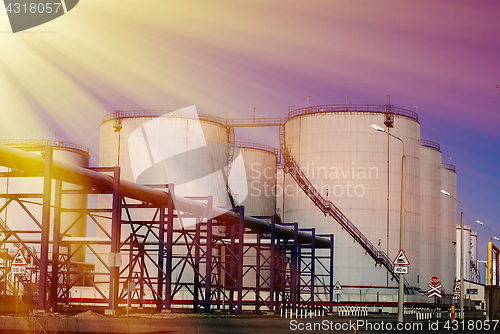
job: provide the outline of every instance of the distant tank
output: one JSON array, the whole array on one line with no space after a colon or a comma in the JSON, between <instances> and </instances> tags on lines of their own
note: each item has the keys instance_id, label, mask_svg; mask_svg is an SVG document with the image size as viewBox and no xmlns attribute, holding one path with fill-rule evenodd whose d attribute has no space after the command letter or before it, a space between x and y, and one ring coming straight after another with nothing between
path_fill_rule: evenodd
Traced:
<instances>
[{"instance_id":1,"label":"distant tank","mask_svg":"<svg viewBox=\"0 0 500 334\"><path fill-rule=\"evenodd\" d=\"M460 240L456 238L457 212L457 205L456 201L444 195L441 195L441 207L442 236L442 243L441 262L443 267L442 274L440 277L444 288L450 294L453 290L455 279L460 276L456 276L456 269L458 266L456 260L456 243ZM443 163L441 171L442 189L448 192L456 198L457 194L457 175L455 166L450 163Z\"/></svg>"},{"instance_id":2,"label":"distant tank","mask_svg":"<svg viewBox=\"0 0 500 334\"><path fill-rule=\"evenodd\" d=\"M39 139L11 139L7 140L0 140L0 144L6 145L28 151L33 154L44 155L47 146L53 146L53 159L75 166L82 167L88 167L90 157L88 148L82 145L67 142ZM8 177L0 179L2 191L7 194L43 192L43 177L27 178ZM19 205L9 205L7 209L3 212L2 218L10 229L15 230L39 230L39 228ZM78 219L81 213L76 212L68 212L66 211L61 213L61 222L60 233L73 237L86 237L86 217ZM62 198L62 207L66 209L87 209L87 194L65 194ZM37 220L41 222L41 206L32 204L25 204L32 212ZM72 261L79 262L85 262L85 250L83 249L72 258ZM67 183L63 183L62 190L81 190L82 187ZM41 199L33 199L30 201L42 203ZM55 181L53 181L52 189L55 189ZM54 197L51 202L54 203Z\"/></svg>"},{"instance_id":3,"label":"distant tank","mask_svg":"<svg viewBox=\"0 0 500 334\"><path fill-rule=\"evenodd\" d=\"M441 156L440 145L435 142L427 140L421 140L420 155L421 187L421 237L420 257L421 263L419 285L423 290L427 290L427 285L431 277L437 275L442 279L443 273L442 265L443 239L443 224L441 220L441 202L442 198L441 187Z\"/></svg>"}]
</instances>

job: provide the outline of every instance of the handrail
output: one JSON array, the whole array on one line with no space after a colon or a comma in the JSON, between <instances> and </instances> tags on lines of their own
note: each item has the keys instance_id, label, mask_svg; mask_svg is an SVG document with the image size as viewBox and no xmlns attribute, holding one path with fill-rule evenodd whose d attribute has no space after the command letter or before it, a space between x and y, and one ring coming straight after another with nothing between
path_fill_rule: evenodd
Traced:
<instances>
[{"instance_id":1,"label":"handrail","mask_svg":"<svg viewBox=\"0 0 500 334\"><path fill-rule=\"evenodd\" d=\"M303 115L320 113L343 112L360 112L381 113L385 114L388 113L402 116L410 118L418 122L418 114L414 111L392 106L394 105L379 105L357 104L333 104L331 105L323 105L307 107L293 110L289 112L286 121L294 117Z\"/></svg>"},{"instance_id":2,"label":"handrail","mask_svg":"<svg viewBox=\"0 0 500 334\"><path fill-rule=\"evenodd\" d=\"M248 142L238 141L234 143L235 146L240 148L255 149L266 151L271 153L275 155L279 155L279 149L276 148L268 145L256 143Z\"/></svg>"},{"instance_id":3,"label":"handrail","mask_svg":"<svg viewBox=\"0 0 500 334\"><path fill-rule=\"evenodd\" d=\"M132 110L124 111L120 110L108 111L103 118L103 123L110 120L117 119L140 117L158 117L162 116L177 117L196 119L218 123L227 127L240 127L279 126L285 123L292 118L303 115L322 113L343 112L363 112L389 114L399 115L410 118L418 122L418 114L414 111L389 105L350 104L333 104L329 105L320 105L307 107L291 110L285 118L254 118L226 119L220 117L207 114L186 111L172 110Z\"/></svg>"},{"instance_id":4,"label":"handrail","mask_svg":"<svg viewBox=\"0 0 500 334\"><path fill-rule=\"evenodd\" d=\"M284 160L285 172L289 173L303 191L324 214L328 214L332 217L355 239L376 262L383 264L395 279L399 282L399 276L394 271L394 266L391 260L386 253L377 249L347 217L330 201L323 198L317 189L309 180L298 165L287 149L285 141L283 127L280 130L280 144ZM405 288L409 293L409 283L405 280Z\"/></svg>"},{"instance_id":5,"label":"handrail","mask_svg":"<svg viewBox=\"0 0 500 334\"><path fill-rule=\"evenodd\" d=\"M240 119L226 119L226 126L229 127L241 127L262 126L278 126L282 124L283 123L283 119L279 118L242 118Z\"/></svg>"},{"instance_id":6,"label":"handrail","mask_svg":"<svg viewBox=\"0 0 500 334\"><path fill-rule=\"evenodd\" d=\"M420 145L423 146L433 148L438 150L439 152L440 150L440 144L436 142L428 140L421 139L420 141Z\"/></svg>"},{"instance_id":7,"label":"handrail","mask_svg":"<svg viewBox=\"0 0 500 334\"><path fill-rule=\"evenodd\" d=\"M448 169L456 173L456 168L453 164L449 163L442 163L442 168Z\"/></svg>"},{"instance_id":8,"label":"handrail","mask_svg":"<svg viewBox=\"0 0 500 334\"><path fill-rule=\"evenodd\" d=\"M58 141L43 139L0 139L0 144L9 146L18 147L36 147L53 146L58 149L62 150L71 151L85 155L90 158L89 148L83 145L69 142Z\"/></svg>"},{"instance_id":9,"label":"handrail","mask_svg":"<svg viewBox=\"0 0 500 334\"><path fill-rule=\"evenodd\" d=\"M131 110L125 111L119 110L115 110L107 113L103 118L103 123L110 120L119 119L129 118L144 117L159 117L163 116L168 117L175 117L191 119L197 119L217 123L226 126L226 120L220 117L215 116L207 114L199 113L190 111L168 110Z\"/></svg>"}]
</instances>

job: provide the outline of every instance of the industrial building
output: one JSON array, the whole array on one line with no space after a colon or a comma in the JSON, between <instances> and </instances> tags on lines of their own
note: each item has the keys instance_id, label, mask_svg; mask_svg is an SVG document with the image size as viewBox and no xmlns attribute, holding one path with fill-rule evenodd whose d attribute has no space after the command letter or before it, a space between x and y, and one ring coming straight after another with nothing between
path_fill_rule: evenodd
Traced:
<instances>
[{"instance_id":1,"label":"industrial building","mask_svg":"<svg viewBox=\"0 0 500 334\"><path fill-rule=\"evenodd\" d=\"M317 308L333 311L334 283L342 284L342 295L334 300L344 305L366 305L373 311L396 312L398 278L392 262L400 250L400 216L402 180L405 179L405 253L410 263L405 279L405 303L409 305L434 304L425 294L431 276L440 276L443 287L442 307L451 305L456 272L456 204L440 193L443 188L456 197L457 177L455 166L443 162L439 143L421 139L418 113L391 105L359 105L339 104L308 107L292 110L283 118L226 119L196 112L193 108L170 111L155 110L111 111L104 116L100 134L99 167L88 167L89 149L68 143L45 141L4 141L0 154L0 165L4 166L0 187L3 246L2 289L2 297L12 296L14 283L19 281L25 294L35 299L40 310L56 310L59 305L105 305L113 312L126 305L155 307L159 310L191 306L197 310L228 309L239 313L245 310L274 312L283 306ZM236 140L235 129L239 127L274 127L280 136L280 148ZM31 260L25 274L14 277L10 269L13 255L18 248ZM95 225L96 236L86 236L87 224ZM382 126L386 133L375 131L371 124ZM402 175L402 156L406 158L406 173Z\"/></svg>"}]
</instances>

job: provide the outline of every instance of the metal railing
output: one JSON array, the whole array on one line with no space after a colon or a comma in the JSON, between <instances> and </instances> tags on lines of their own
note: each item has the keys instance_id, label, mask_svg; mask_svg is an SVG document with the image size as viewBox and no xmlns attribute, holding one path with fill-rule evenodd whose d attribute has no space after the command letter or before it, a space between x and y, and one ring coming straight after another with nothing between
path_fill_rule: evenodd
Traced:
<instances>
[{"instance_id":1,"label":"metal railing","mask_svg":"<svg viewBox=\"0 0 500 334\"><path fill-rule=\"evenodd\" d=\"M169 117L178 117L203 120L217 123L229 127L242 127L279 126L285 123L291 118L303 115L322 113L343 112L363 112L400 115L418 121L418 114L414 111L388 105L349 104L333 104L331 105L324 105L314 106L296 109L289 112L286 118L253 118L227 119L207 114L192 112L173 110L135 110L123 111L119 110L109 111L103 118L103 122L115 119L131 118L138 117L158 117L162 116Z\"/></svg>"},{"instance_id":2,"label":"metal railing","mask_svg":"<svg viewBox=\"0 0 500 334\"><path fill-rule=\"evenodd\" d=\"M428 140L421 139L420 141L420 145L423 146L433 148L438 150L439 152L440 150L440 144L436 142Z\"/></svg>"},{"instance_id":3,"label":"metal railing","mask_svg":"<svg viewBox=\"0 0 500 334\"><path fill-rule=\"evenodd\" d=\"M4 139L0 140L0 144L4 145L11 146L18 148L42 147L49 146L53 146L61 150L71 151L82 154L82 153L90 158L89 148L80 144L58 141L43 139Z\"/></svg>"},{"instance_id":4,"label":"metal railing","mask_svg":"<svg viewBox=\"0 0 500 334\"><path fill-rule=\"evenodd\" d=\"M283 123L283 119L281 118L244 118L240 119L226 119L226 126L231 127L242 127L263 126L279 126Z\"/></svg>"},{"instance_id":5,"label":"metal railing","mask_svg":"<svg viewBox=\"0 0 500 334\"><path fill-rule=\"evenodd\" d=\"M317 189L308 179L286 148L283 126L280 129L280 144L284 160L285 172L290 174L297 184L312 201L325 215L327 214L334 218L362 247L376 262L384 265L394 278L399 282L399 275L394 272L394 266L391 260L386 253L377 249L347 217L330 201L323 198ZM405 289L410 293L409 284L405 278Z\"/></svg>"},{"instance_id":6,"label":"metal railing","mask_svg":"<svg viewBox=\"0 0 500 334\"><path fill-rule=\"evenodd\" d=\"M255 149L266 151L271 153L275 155L279 155L279 149L268 145L249 142L236 141L238 142L235 142L235 146L240 148Z\"/></svg>"},{"instance_id":7,"label":"metal railing","mask_svg":"<svg viewBox=\"0 0 500 334\"><path fill-rule=\"evenodd\" d=\"M110 120L119 119L131 118L146 117L165 117L195 119L217 123L226 126L226 120L220 117L215 116L196 112L173 110L129 110L127 111L115 110L107 113L103 118L103 123Z\"/></svg>"},{"instance_id":8,"label":"metal railing","mask_svg":"<svg viewBox=\"0 0 500 334\"><path fill-rule=\"evenodd\" d=\"M456 173L456 168L453 164L449 163L442 163L442 168L445 168L450 170Z\"/></svg>"},{"instance_id":9,"label":"metal railing","mask_svg":"<svg viewBox=\"0 0 500 334\"><path fill-rule=\"evenodd\" d=\"M336 112L340 113L345 112L359 112L380 113L385 114L389 113L406 117L410 118L418 122L418 114L414 111L392 106L394 105L377 105L355 104L334 104L332 105L323 105L307 107L293 110L289 112L286 121L294 117L311 114Z\"/></svg>"}]
</instances>

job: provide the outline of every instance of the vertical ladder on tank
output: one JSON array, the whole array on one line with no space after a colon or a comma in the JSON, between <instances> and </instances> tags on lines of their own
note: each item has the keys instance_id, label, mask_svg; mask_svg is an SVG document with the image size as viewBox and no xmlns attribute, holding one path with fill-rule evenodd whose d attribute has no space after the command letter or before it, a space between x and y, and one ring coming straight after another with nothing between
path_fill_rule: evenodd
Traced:
<instances>
[{"instance_id":1,"label":"vertical ladder on tank","mask_svg":"<svg viewBox=\"0 0 500 334\"><path fill-rule=\"evenodd\" d=\"M325 215L329 215L337 221L362 247L376 262L384 266L395 279L399 282L399 275L394 272L394 266L391 260L386 253L377 249L341 211L330 201L325 199L308 179L296 162L287 149L285 141L285 134L284 123L280 127L280 143L284 164L284 171L290 174L297 184L311 200ZM405 277L405 289L407 293L411 293L408 282Z\"/></svg>"}]
</instances>

